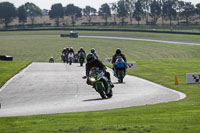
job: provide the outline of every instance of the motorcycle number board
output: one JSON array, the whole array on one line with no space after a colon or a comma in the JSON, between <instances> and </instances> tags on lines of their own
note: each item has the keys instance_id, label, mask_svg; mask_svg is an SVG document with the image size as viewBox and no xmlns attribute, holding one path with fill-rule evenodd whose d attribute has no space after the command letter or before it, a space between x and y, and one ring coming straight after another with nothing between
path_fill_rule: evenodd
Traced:
<instances>
[{"instance_id":1,"label":"motorcycle number board","mask_svg":"<svg viewBox=\"0 0 200 133\"><path fill-rule=\"evenodd\" d=\"M136 62L128 62L127 64L127 68L136 68Z\"/></svg>"},{"instance_id":2,"label":"motorcycle number board","mask_svg":"<svg viewBox=\"0 0 200 133\"><path fill-rule=\"evenodd\" d=\"M199 84L200 82L200 73L187 73L186 75L186 79L188 84L195 83Z\"/></svg>"},{"instance_id":3,"label":"motorcycle number board","mask_svg":"<svg viewBox=\"0 0 200 133\"><path fill-rule=\"evenodd\" d=\"M105 58L105 62L107 63L111 63L112 59L113 58Z\"/></svg>"}]
</instances>

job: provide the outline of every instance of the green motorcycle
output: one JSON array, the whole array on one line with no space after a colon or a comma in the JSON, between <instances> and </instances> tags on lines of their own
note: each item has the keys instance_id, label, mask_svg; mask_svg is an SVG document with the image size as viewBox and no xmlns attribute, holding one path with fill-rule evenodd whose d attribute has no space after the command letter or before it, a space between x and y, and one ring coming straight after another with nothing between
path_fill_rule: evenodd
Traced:
<instances>
[{"instance_id":1,"label":"green motorcycle","mask_svg":"<svg viewBox=\"0 0 200 133\"><path fill-rule=\"evenodd\" d=\"M112 89L106 76L105 77L105 73L102 69L101 71L98 67L92 67L89 73L89 76L87 80L89 80L90 83L100 95L103 98L101 99L111 98L113 95Z\"/></svg>"},{"instance_id":2,"label":"green motorcycle","mask_svg":"<svg viewBox=\"0 0 200 133\"><path fill-rule=\"evenodd\" d=\"M83 63L85 62L85 55L82 51L78 56L79 62L81 67L82 65L83 67Z\"/></svg>"}]
</instances>

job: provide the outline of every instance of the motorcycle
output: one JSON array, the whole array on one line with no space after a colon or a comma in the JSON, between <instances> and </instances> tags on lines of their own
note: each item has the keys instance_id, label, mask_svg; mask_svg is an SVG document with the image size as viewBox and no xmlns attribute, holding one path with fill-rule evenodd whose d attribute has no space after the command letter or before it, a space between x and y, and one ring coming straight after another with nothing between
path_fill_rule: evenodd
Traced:
<instances>
[{"instance_id":1,"label":"motorcycle","mask_svg":"<svg viewBox=\"0 0 200 133\"><path fill-rule=\"evenodd\" d=\"M68 61L70 65L72 64L74 57L74 55L71 51L68 55Z\"/></svg>"},{"instance_id":2,"label":"motorcycle","mask_svg":"<svg viewBox=\"0 0 200 133\"><path fill-rule=\"evenodd\" d=\"M82 52L80 52L78 57L79 59L80 66L83 66L83 64L85 60L85 54Z\"/></svg>"},{"instance_id":3,"label":"motorcycle","mask_svg":"<svg viewBox=\"0 0 200 133\"><path fill-rule=\"evenodd\" d=\"M126 63L121 56L117 56L116 59L115 63L114 64L114 75L117 79L118 77L118 82L121 83L123 83L123 80L126 74L126 70L127 66L126 67L127 64Z\"/></svg>"},{"instance_id":4,"label":"motorcycle","mask_svg":"<svg viewBox=\"0 0 200 133\"><path fill-rule=\"evenodd\" d=\"M105 73L102 69L101 71L98 67L92 67L89 73L89 76L87 80L89 80L86 82L89 82L95 89L100 95L103 98L101 99L111 98L113 96L112 87L111 87L109 82L106 76L105 77ZM86 78L86 76L82 77L85 78Z\"/></svg>"}]
</instances>

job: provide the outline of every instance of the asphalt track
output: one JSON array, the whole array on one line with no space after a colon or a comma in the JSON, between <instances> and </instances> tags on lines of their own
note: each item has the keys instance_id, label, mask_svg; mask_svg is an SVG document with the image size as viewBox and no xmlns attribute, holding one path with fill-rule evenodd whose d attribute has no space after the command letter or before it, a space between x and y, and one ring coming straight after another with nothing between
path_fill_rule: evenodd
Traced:
<instances>
[{"instance_id":1,"label":"asphalt track","mask_svg":"<svg viewBox=\"0 0 200 133\"><path fill-rule=\"evenodd\" d=\"M200 42L194 42L184 41L170 40L153 39L149 38L141 38L127 37L121 37L107 36L80 36L78 37L87 38L94 38L109 39L115 39L126 40L130 40L145 41L157 42L168 43L181 44L192 45L200 45Z\"/></svg>"},{"instance_id":2,"label":"asphalt track","mask_svg":"<svg viewBox=\"0 0 200 133\"><path fill-rule=\"evenodd\" d=\"M81 77L85 75L85 67L80 67L78 63L70 65L62 63L33 63L9 80L0 90L0 100L1 106L0 113L0 117L13 116L35 115L40 114L65 113L63 112L76 112L91 111L112 109L143 105L161 103L180 100L187 96L183 93L172 90L165 87L148 81L134 76L125 75L124 83L121 84L117 83L117 79L115 77L111 76L111 78L115 86L113 89L114 96L110 99L102 100L100 96L92 87L87 85L85 80ZM110 73L113 75L111 70L109 69Z\"/></svg>"}]
</instances>

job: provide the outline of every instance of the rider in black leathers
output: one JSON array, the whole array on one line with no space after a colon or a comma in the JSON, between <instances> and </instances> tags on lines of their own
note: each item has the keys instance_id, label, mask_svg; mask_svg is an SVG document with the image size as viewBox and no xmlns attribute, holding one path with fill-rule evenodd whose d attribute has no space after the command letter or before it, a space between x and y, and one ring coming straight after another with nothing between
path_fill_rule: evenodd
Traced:
<instances>
[{"instance_id":1,"label":"rider in black leathers","mask_svg":"<svg viewBox=\"0 0 200 133\"><path fill-rule=\"evenodd\" d=\"M66 53L68 54L69 50L68 46L66 49Z\"/></svg>"},{"instance_id":2,"label":"rider in black leathers","mask_svg":"<svg viewBox=\"0 0 200 133\"><path fill-rule=\"evenodd\" d=\"M110 73L108 72L106 72L106 67L105 66L100 60L96 59L95 58L93 54L94 53L89 53L87 56L86 71L86 76L89 77L89 72L92 67L99 67L100 69L105 71L105 75L108 79L110 83L110 85L113 89L114 86L111 81L110 77ZM87 80L87 84L90 84L91 86L91 84L89 80Z\"/></svg>"},{"instance_id":3,"label":"rider in black leathers","mask_svg":"<svg viewBox=\"0 0 200 133\"><path fill-rule=\"evenodd\" d=\"M98 59L98 57L97 53L96 53L94 48L90 48L92 49L90 50L92 54L93 54L96 59Z\"/></svg>"},{"instance_id":4,"label":"rider in black leathers","mask_svg":"<svg viewBox=\"0 0 200 133\"><path fill-rule=\"evenodd\" d=\"M62 54L66 54L66 48L63 48Z\"/></svg>"}]
</instances>

